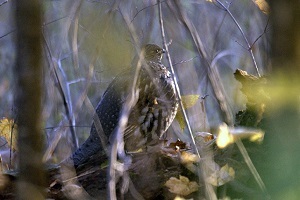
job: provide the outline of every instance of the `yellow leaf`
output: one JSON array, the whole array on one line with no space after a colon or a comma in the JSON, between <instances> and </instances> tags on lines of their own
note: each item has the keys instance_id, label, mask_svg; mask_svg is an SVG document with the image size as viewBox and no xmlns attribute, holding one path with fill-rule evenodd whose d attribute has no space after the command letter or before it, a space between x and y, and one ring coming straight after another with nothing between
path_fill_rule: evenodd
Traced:
<instances>
[{"instance_id":1,"label":"yellow leaf","mask_svg":"<svg viewBox=\"0 0 300 200\"><path fill-rule=\"evenodd\" d=\"M9 146L14 150L17 150L17 124L14 123L14 120L10 120L6 118L2 118L4 119L0 120L0 136L4 137L7 141ZM11 143L12 141L12 145Z\"/></svg>"},{"instance_id":2,"label":"yellow leaf","mask_svg":"<svg viewBox=\"0 0 300 200\"><path fill-rule=\"evenodd\" d=\"M187 177L183 176L180 175L179 179L175 178L176 177L171 177L165 184L169 189L170 192L179 195L186 196L198 190L199 186L196 182L192 181L190 181Z\"/></svg>"},{"instance_id":3,"label":"yellow leaf","mask_svg":"<svg viewBox=\"0 0 300 200\"><path fill-rule=\"evenodd\" d=\"M179 110L176 115L175 118L178 122L181 129L182 131L184 129L186 125L185 122L182 112Z\"/></svg>"},{"instance_id":4,"label":"yellow leaf","mask_svg":"<svg viewBox=\"0 0 300 200\"><path fill-rule=\"evenodd\" d=\"M184 95L186 96L182 96L181 98L184 108L187 109L193 107L199 99L200 95Z\"/></svg>"},{"instance_id":5,"label":"yellow leaf","mask_svg":"<svg viewBox=\"0 0 300 200\"><path fill-rule=\"evenodd\" d=\"M182 96L181 98L183 105L184 109L188 109L194 106L199 99L200 95L184 95L186 96ZM180 109L177 113L175 118L178 122L180 126L180 127L182 131L185 127L186 126L183 114L181 110Z\"/></svg>"}]
</instances>

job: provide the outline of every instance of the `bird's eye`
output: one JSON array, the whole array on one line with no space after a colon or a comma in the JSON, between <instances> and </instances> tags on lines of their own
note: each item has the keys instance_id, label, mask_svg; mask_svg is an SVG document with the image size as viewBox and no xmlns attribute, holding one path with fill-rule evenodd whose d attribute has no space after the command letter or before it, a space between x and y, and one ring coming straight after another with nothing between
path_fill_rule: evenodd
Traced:
<instances>
[{"instance_id":1,"label":"bird's eye","mask_svg":"<svg viewBox=\"0 0 300 200\"><path fill-rule=\"evenodd\" d=\"M158 49L157 48L156 53L159 53L161 51Z\"/></svg>"}]
</instances>

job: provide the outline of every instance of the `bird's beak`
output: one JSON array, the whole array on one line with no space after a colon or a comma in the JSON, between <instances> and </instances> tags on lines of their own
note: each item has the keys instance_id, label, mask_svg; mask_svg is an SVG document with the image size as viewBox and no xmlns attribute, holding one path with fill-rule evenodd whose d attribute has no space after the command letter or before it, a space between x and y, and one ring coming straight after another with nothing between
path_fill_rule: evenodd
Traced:
<instances>
[{"instance_id":1,"label":"bird's beak","mask_svg":"<svg viewBox=\"0 0 300 200\"><path fill-rule=\"evenodd\" d=\"M162 53L166 53L166 50L164 49L162 49Z\"/></svg>"}]
</instances>

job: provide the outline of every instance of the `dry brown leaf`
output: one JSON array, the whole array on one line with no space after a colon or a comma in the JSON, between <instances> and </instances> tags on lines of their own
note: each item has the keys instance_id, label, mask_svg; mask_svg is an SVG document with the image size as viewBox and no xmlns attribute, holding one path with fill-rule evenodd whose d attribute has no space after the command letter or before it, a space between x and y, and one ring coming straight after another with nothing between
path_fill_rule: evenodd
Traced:
<instances>
[{"instance_id":1,"label":"dry brown leaf","mask_svg":"<svg viewBox=\"0 0 300 200\"><path fill-rule=\"evenodd\" d=\"M228 182L234 179L235 175L235 172L233 168L228 166L228 164L226 164L218 170L217 170L209 176L206 180L206 181L214 186L219 186L223 185Z\"/></svg>"},{"instance_id":2,"label":"dry brown leaf","mask_svg":"<svg viewBox=\"0 0 300 200\"><path fill-rule=\"evenodd\" d=\"M177 140L176 142L171 142L168 147L174 149L174 150L181 149L186 149L186 143L178 139Z\"/></svg>"},{"instance_id":3,"label":"dry brown leaf","mask_svg":"<svg viewBox=\"0 0 300 200\"><path fill-rule=\"evenodd\" d=\"M10 120L6 118L2 118L4 119L0 120L0 136L4 137L8 143L8 144L13 150L17 150L17 124L14 123L14 120Z\"/></svg>"},{"instance_id":4,"label":"dry brown leaf","mask_svg":"<svg viewBox=\"0 0 300 200\"><path fill-rule=\"evenodd\" d=\"M7 185L9 182L9 178L6 176L1 172L0 175L0 190L1 190L7 187Z\"/></svg>"},{"instance_id":5,"label":"dry brown leaf","mask_svg":"<svg viewBox=\"0 0 300 200\"><path fill-rule=\"evenodd\" d=\"M187 177L179 175L179 179L178 179L174 177L171 177L165 184L166 187L168 187L170 192L179 195L186 196L198 190L199 186L195 181L190 181Z\"/></svg>"},{"instance_id":6,"label":"dry brown leaf","mask_svg":"<svg viewBox=\"0 0 300 200\"><path fill-rule=\"evenodd\" d=\"M215 139L214 135L208 132L196 132L194 138L195 136L195 140L200 144L204 144L209 142Z\"/></svg>"},{"instance_id":7,"label":"dry brown leaf","mask_svg":"<svg viewBox=\"0 0 300 200\"><path fill-rule=\"evenodd\" d=\"M270 8L268 3L264 0L252 0L258 7L262 12L268 15L270 12Z\"/></svg>"}]
</instances>

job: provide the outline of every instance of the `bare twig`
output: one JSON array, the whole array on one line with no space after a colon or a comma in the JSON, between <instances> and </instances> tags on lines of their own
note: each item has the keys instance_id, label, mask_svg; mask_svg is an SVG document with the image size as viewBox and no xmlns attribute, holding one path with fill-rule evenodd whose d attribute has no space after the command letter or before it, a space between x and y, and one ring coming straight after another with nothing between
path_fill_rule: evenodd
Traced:
<instances>
[{"instance_id":1,"label":"bare twig","mask_svg":"<svg viewBox=\"0 0 300 200\"><path fill-rule=\"evenodd\" d=\"M227 14L226 12L222 18L221 22L218 26L218 28L214 37L214 41L213 39L214 43L213 44L212 51L214 51L216 49L217 41L218 33L219 35L222 26L225 20ZM218 5L216 4L215 4L216 6ZM213 54L213 52L211 53Z\"/></svg>"},{"instance_id":2,"label":"bare twig","mask_svg":"<svg viewBox=\"0 0 300 200\"><path fill-rule=\"evenodd\" d=\"M80 1L80 3L77 7L76 11L74 15L74 19L72 20L74 20L73 24L74 24L73 36L72 43L72 48L73 56L72 56L75 69L78 69L79 67L78 49L78 35L79 19L79 11L81 4L82 1Z\"/></svg>"},{"instance_id":3,"label":"bare twig","mask_svg":"<svg viewBox=\"0 0 300 200\"><path fill-rule=\"evenodd\" d=\"M217 54L214 58L211 63L211 67L214 68L216 65L217 61L225 56L229 56L232 55L232 56L236 55L236 52L235 52L231 50L224 50L226 51L222 51Z\"/></svg>"},{"instance_id":4,"label":"bare twig","mask_svg":"<svg viewBox=\"0 0 300 200\"><path fill-rule=\"evenodd\" d=\"M209 64L209 59L202 40L201 39L194 25L189 19L187 15L182 9L180 5L179 1L175 1L175 6L171 3L174 1L169 1L168 3L170 8L175 12L180 14L180 18L179 18L189 32L193 40L199 54L199 56L203 58L205 62L203 63L207 72L208 77L211 84L217 100L220 106L220 110L223 112L225 120L228 124L233 124L233 119L231 111L226 99L224 89L221 84L220 77L218 71L214 68L212 68L210 62Z\"/></svg>"},{"instance_id":5,"label":"bare twig","mask_svg":"<svg viewBox=\"0 0 300 200\"><path fill-rule=\"evenodd\" d=\"M196 145L191 128L189 121L182 102L180 88L179 89L177 78L176 78L173 66L169 52L168 47L166 40L164 26L162 15L162 9L161 2L162 1L158 0L158 7L159 19L162 37L163 42L169 64L171 70L172 78L174 82L176 92L178 100L179 100L180 107L184 117L192 142L195 151L199 158L200 158L200 154Z\"/></svg>"},{"instance_id":6,"label":"bare twig","mask_svg":"<svg viewBox=\"0 0 300 200\"><path fill-rule=\"evenodd\" d=\"M252 49L255 43L265 34L266 34L269 22L269 18L268 17L267 23L264 29L263 33L260 34L252 44L250 47L250 49Z\"/></svg>"},{"instance_id":7,"label":"bare twig","mask_svg":"<svg viewBox=\"0 0 300 200\"><path fill-rule=\"evenodd\" d=\"M157 0L158 2L159 15L161 32L165 50L166 50L167 57L170 67L172 75L173 80L175 84L175 86L177 97L179 101L181 110L183 114L185 120L190 136L193 146L195 152L199 159L200 161L200 154L195 142L195 141L187 115L184 108L181 98L180 88L179 88L175 74L173 67L166 40L164 26L162 15L162 8L160 0ZM206 191L209 197L209 199L216 199L215 196L214 192L213 192L211 187L204 181L205 187L207 191ZM198 166L197 171L200 183L201 178L199 177L206 177L205 174L206 173L202 170L205 168L200 169Z\"/></svg>"},{"instance_id":8,"label":"bare twig","mask_svg":"<svg viewBox=\"0 0 300 200\"><path fill-rule=\"evenodd\" d=\"M247 165L255 179L263 193L268 197L269 197L266 187L260 176L251 160L249 156L245 147L240 139L237 139L236 142L235 142L241 153Z\"/></svg>"},{"instance_id":9,"label":"bare twig","mask_svg":"<svg viewBox=\"0 0 300 200\"><path fill-rule=\"evenodd\" d=\"M55 129L59 127L65 127L69 128L71 126L65 125L67 126L49 126L44 128L44 130L50 130ZM85 125L79 126L78 125L75 127L82 128L90 128L90 125L83 126Z\"/></svg>"},{"instance_id":10,"label":"bare twig","mask_svg":"<svg viewBox=\"0 0 300 200\"><path fill-rule=\"evenodd\" d=\"M1 39L10 34L15 32L17 30L15 29L13 30L12 30L9 32L1 36L0 35L0 39Z\"/></svg>"},{"instance_id":11,"label":"bare twig","mask_svg":"<svg viewBox=\"0 0 300 200\"><path fill-rule=\"evenodd\" d=\"M131 159L126 154L124 150L124 131L126 127L131 109L134 105L136 101L137 96L135 86L136 86L141 66L144 61L140 53L139 58L137 65L135 69L135 73L134 78L129 88L129 93L123 106L121 111L120 118L117 128L113 131L114 136L114 140L111 146L109 173L109 185L108 183L109 191L109 198L114 200L116 197L116 171L119 171L119 173L123 174L123 183L129 183L129 180L124 180L129 178L129 176L125 176L126 171L126 167L131 163ZM119 8L118 12L119 11L128 27L130 33L133 40L135 44L138 44L138 38L136 33L135 28L131 22L127 12L123 12ZM116 167L121 164L117 160L117 154L120 160L124 163L122 166L123 170L121 171ZM139 48L139 45L135 45L137 52L141 52ZM124 185L121 187L125 188L130 186L129 185ZM123 192L126 189L122 189Z\"/></svg>"},{"instance_id":12,"label":"bare twig","mask_svg":"<svg viewBox=\"0 0 300 200\"><path fill-rule=\"evenodd\" d=\"M67 15L62 17L61 17L57 19L47 22L43 23L43 28L46 27L46 26L56 22L63 19L70 18L70 20L74 22L75 21L71 16ZM88 29L83 26L82 24L78 23L78 26L81 28L95 39L97 39L97 37L91 33Z\"/></svg>"},{"instance_id":13,"label":"bare twig","mask_svg":"<svg viewBox=\"0 0 300 200\"><path fill-rule=\"evenodd\" d=\"M13 137L15 125L15 120L12 125L11 131L10 135L11 133L10 144L11 144L10 151L10 156L9 154L10 160L9 158L10 162L10 167L12 167L12 155L13 151L12 153L13 149L13 144L12 146L13 142Z\"/></svg>"},{"instance_id":14,"label":"bare twig","mask_svg":"<svg viewBox=\"0 0 300 200\"><path fill-rule=\"evenodd\" d=\"M133 17L133 19L131 20L131 24L132 23L138 14L142 11L150 7L152 7L158 4L159 3L155 3L155 4L147 6L138 11ZM164 2L163 0L162 2Z\"/></svg>"},{"instance_id":15,"label":"bare twig","mask_svg":"<svg viewBox=\"0 0 300 200\"><path fill-rule=\"evenodd\" d=\"M247 51L249 50L249 48L244 46L245 45L243 45L238 41L236 40L234 41L244 49Z\"/></svg>"},{"instance_id":16,"label":"bare twig","mask_svg":"<svg viewBox=\"0 0 300 200\"><path fill-rule=\"evenodd\" d=\"M217 3L227 12L234 22L238 28L242 35L247 45L247 50L248 50L250 54L254 65L257 73L259 77L261 76L259 70L259 69L256 62L253 51L249 42L243 30L239 24L236 19L231 12L228 7L227 7L221 2L219 1L221 0L216 0Z\"/></svg>"},{"instance_id":17,"label":"bare twig","mask_svg":"<svg viewBox=\"0 0 300 200\"><path fill-rule=\"evenodd\" d=\"M8 2L8 0L3 1L1 4L0 2L0 6L1 6Z\"/></svg>"},{"instance_id":18,"label":"bare twig","mask_svg":"<svg viewBox=\"0 0 300 200\"><path fill-rule=\"evenodd\" d=\"M68 18L70 16L66 15L68 16L64 16L57 19L53 20L49 22L44 22L42 27L44 28L46 26L56 22L62 19Z\"/></svg>"},{"instance_id":19,"label":"bare twig","mask_svg":"<svg viewBox=\"0 0 300 200\"><path fill-rule=\"evenodd\" d=\"M196 56L187 60L182 60L172 65L175 66L177 66L175 65L186 63L191 61L198 57L199 56Z\"/></svg>"},{"instance_id":20,"label":"bare twig","mask_svg":"<svg viewBox=\"0 0 300 200\"><path fill-rule=\"evenodd\" d=\"M77 145L78 147L78 143L75 135L74 126L73 128L74 124L72 122L72 118L70 114L70 110L65 93L64 93L62 84L61 83L59 76L57 72L58 62L55 62L53 57L49 46L43 33L43 39L48 53L50 58L50 64L55 75L57 83L59 94L61 95L63 103L66 113L68 120L70 124L70 128L72 135L73 145Z\"/></svg>"},{"instance_id":21,"label":"bare twig","mask_svg":"<svg viewBox=\"0 0 300 200\"><path fill-rule=\"evenodd\" d=\"M74 37L72 41L73 54L72 58L73 58L74 67L76 68L80 68L78 66L78 47L77 43L78 25L78 17L79 11L81 7L83 0L78 0L72 7L72 13L73 17L70 18L70 22L68 22L67 30L69 31L72 20L74 24ZM67 95L69 104L70 116L68 116L70 119L73 126L71 129L71 131L73 142L73 144L77 150L78 146L79 148L78 139L76 136L75 126L76 124L75 115L73 109L73 104L70 92L70 88L68 84L66 84ZM61 66L61 65L58 65L65 79L66 82L67 80L67 79L63 69ZM58 64L62 63L60 62L58 62Z\"/></svg>"},{"instance_id":22,"label":"bare twig","mask_svg":"<svg viewBox=\"0 0 300 200\"><path fill-rule=\"evenodd\" d=\"M207 94L203 95L205 96L199 97L204 100L210 95Z\"/></svg>"},{"instance_id":23,"label":"bare twig","mask_svg":"<svg viewBox=\"0 0 300 200\"><path fill-rule=\"evenodd\" d=\"M60 123L53 131L55 134L51 142L47 148L43 156L43 159L42 159L44 163L48 161L52 156L62 136L67 130L67 129L71 127L63 125L67 123L67 121L65 118L63 121L62 119Z\"/></svg>"}]
</instances>

